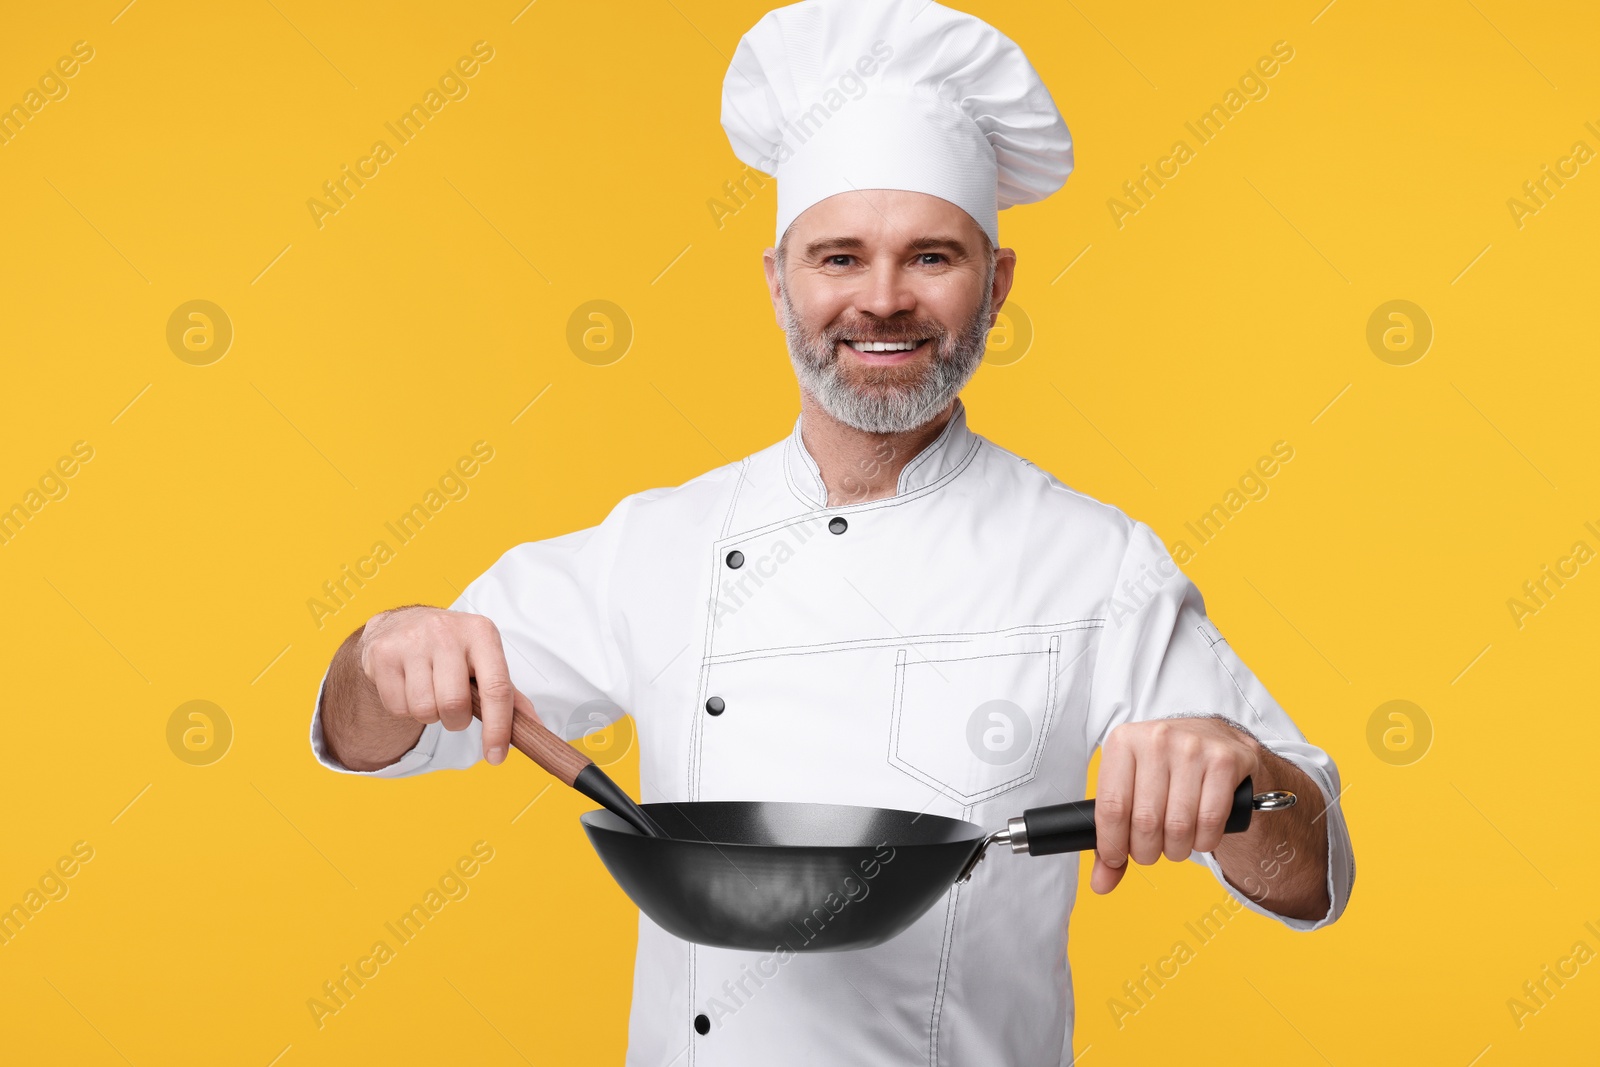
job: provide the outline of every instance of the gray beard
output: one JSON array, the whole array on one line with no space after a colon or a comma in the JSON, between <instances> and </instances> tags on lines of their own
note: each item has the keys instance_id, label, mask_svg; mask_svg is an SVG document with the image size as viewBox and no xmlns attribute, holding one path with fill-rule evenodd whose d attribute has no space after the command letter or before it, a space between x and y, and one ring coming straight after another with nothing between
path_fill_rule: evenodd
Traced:
<instances>
[{"instance_id":1,"label":"gray beard","mask_svg":"<svg viewBox=\"0 0 1600 1067\"><path fill-rule=\"evenodd\" d=\"M865 382L848 381L841 368L837 345L840 339L852 336L848 327L822 330L820 334L808 334L797 316L785 287L780 284L789 354L802 388L833 418L860 431L880 434L901 433L916 429L943 411L972 377L985 355L991 308L991 285L985 285L982 305L958 333L949 333L933 322L915 324L916 332L908 333L888 319L870 332L876 335L898 331L902 340L930 337L936 344L934 360L911 382L898 381L892 367L876 375L868 368Z\"/></svg>"}]
</instances>

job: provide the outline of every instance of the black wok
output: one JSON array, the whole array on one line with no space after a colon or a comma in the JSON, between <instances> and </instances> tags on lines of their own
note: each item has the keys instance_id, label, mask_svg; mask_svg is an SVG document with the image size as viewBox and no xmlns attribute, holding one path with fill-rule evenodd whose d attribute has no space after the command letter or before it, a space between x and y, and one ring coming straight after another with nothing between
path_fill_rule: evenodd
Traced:
<instances>
[{"instance_id":1,"label":"black wok","mask_svg":"<svg viewBox=\"0 0 1600 1067\"><path fill-rule=\"evenodd\" d=\"M1096 846L1093 799L1031 809L996 831L962 820L901 810L816 803L733 801L635 804L599 767L546 729L519 694L511 743L555 776L604 806L579 818L600 859L629 898L660 927L685 940L708 946L757 951L834 951L879 945L905 930L959 882L966 881L991 844L1008 844L1012 851L1040 855L1088 850ZM1237 787L1225 833L1248 829L1253 811L1292 807L1294 793L1253 794L1249 777Z\"/></svg>"}]
</instances>

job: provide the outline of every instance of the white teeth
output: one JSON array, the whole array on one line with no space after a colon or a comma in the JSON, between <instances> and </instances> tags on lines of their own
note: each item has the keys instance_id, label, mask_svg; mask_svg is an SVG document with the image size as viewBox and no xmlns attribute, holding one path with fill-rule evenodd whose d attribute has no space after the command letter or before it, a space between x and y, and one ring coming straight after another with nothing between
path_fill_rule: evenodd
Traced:
<instances>
[{"instance_id":1,"label":"white teeth","mask_svg":"<svg viewBox=\"0 0 1600 1067\"><path fill-rule=\"evenodd\" d=\"M921 341L885 342L877 342L846 340L847 344L859 351L866 352L877 352L908 351L920 347Z\"/></svg>"}]
</instances>

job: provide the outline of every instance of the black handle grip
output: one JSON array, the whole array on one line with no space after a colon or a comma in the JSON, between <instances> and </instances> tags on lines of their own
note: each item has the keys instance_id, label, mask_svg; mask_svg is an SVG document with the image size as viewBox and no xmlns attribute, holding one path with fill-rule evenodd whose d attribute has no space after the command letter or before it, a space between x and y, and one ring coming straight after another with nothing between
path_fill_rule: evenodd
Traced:
<instances>
[{"instance_id":1,"label":"black handle grip","mask_svg":"<svg viewBox=\"0 0 1600 1067\"><path fill-rule=\"evenodd\" d=\"M1087 799L1082 801L1031 809L1023 812L1029 855L1046 855L1095 849L1096 843L1095 820L1095 800ZM1247 830L1251 822L1254 795L1251 779L1247 776L1235 790L1230 814L1224 828L1225 834Z\"/></svg>"},{"instance_id":2,"label":"black handle grip","mask_svg":"<svg viewBox=\"0 0 1600 1067\"><path fill-rule=\"evenodd\" d=\"M590 762L578 772L572 783L573 788L624 820L646 837L666 838L670 836L619 786L596 764Z\"/></svg>"}]
</instances>

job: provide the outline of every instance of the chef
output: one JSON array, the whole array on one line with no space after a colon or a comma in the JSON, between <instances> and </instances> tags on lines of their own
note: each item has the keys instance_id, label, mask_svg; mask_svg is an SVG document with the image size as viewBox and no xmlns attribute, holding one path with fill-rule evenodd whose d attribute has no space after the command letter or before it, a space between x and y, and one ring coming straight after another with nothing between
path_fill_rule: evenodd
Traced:
<instances>
[{"instance_id":1,"label":"chef","mask_svg":"<svg viewBox=\"0 0 1600 1067\"><path fill-rule=\"evenodd\" d=\"M629 495L596 527L510 548L447 609L411 605L375 615L337 650L319 691L310 744L323 765L347 773L396 778L505 760L514 701L570 740L627 712L637 723L642 801L768 800L840 803L917 810L998 827L1024 809L1084 798L1089 757L1101 749L1092 890L1109 893L1135 864L1191 858L1208 868L1242 906L1296 930L1317 930L1341 916L1355 871L1334 762L1306 738L1207 616L1202 598L1149 526L1078 491L972 430L959 392L975 371L1018 266L1015 252L999 245L998 209L1042 199L1062 185L1073 167L1072 141L1050 95L1017 45L981 20L925 0L808 0L767 13L742 39L724 82L722 120L738 158L777 179L776 245L764 253L765 278L799 383L800 414L785 440L677 486ZM995 854L904 933L877 948L833 953L757 953L692 946L639 917L628 1065L1039 1065L1071 1062L1074 1003L1066 947L1079 863ZM1302 802L1225 839L1221 831L1232 792L1247 774L1257 790L1293 790ZM482 723L470 714L469 678L482 693Z\"/></svg>"}]
</instances>

